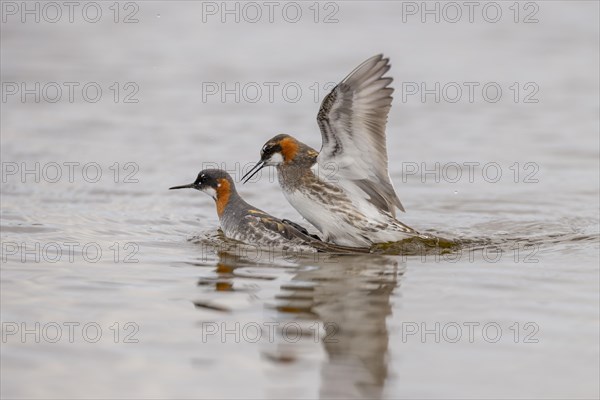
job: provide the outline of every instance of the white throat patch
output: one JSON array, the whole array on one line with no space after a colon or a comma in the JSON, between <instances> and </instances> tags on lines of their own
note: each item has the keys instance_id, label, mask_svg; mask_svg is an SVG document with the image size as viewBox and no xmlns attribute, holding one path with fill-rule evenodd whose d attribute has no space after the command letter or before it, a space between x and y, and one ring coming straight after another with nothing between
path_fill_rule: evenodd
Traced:
<instances>
[{"instance_id":1,"label":"white throat patch","mask_svg":"<svg viewBox=\"0 0 600 400\"><path fill-rule=\"evenodd\" d=\"M210 196L214 199L218 198L217 197L217 193L215 189L209 186L208 186L202 190L204 192Z\"/></svg>"},{"instance_id":2,"label":"white throat patch","mask_svg":"<svg viewBox=\"0 0 600 400\"><path fill-rule=\"evenodd\" d=\"M282 154L279 152L275 152L265 163L265 165L270 166L275 166L280 164L284 162L284 160Z\"/></svg>"}]
</instances>

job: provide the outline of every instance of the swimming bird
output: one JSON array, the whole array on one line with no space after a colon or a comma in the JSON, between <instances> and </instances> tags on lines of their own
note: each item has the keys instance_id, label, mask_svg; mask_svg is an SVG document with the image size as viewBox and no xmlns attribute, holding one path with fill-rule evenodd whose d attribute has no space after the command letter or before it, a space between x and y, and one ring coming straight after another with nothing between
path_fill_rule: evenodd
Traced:
<instances>
[{"instance_id":1,"label":"swimming bird","mask_svg":"<svg viewBox=\"0 0 600 400\"><path fill-rule=\"evenodd\" d=\"M322 145L320 153L290 135L280 134L267 141L260 151L260 160L242 179L245 183L265 166L275 166L278 174L278 181L288 202L309 222L323 234L323 240L341 245L363 247L378 243L396 241L416 236L424 236L395 218L397 209L405 211L389 178L385 130L392 99L391 77L383 77L390 68L389 60L380 54L363 62L334 88L323 100L317 118L322 138Z\"/></svg>"},{"instance_id":2,"label":"swimming bird","mask_svg":"<svg viewBox=\"0 0 600 400\"><path fill-rule=\"evenodd\" d=\"M234 182L227 172L216 169L205 169L200 172L194 182L190 184L172 187L169 190L189 188L205 192L215 200L221 227L226 237L245 243L273 250L282 250L294 252L313 252L320 251L338 253L368 252L368 249L359 249L346 247L324 242L310 235L301 227L289 221L276 218L246 203L237 192Z\"/></svg>"}]
</instances>

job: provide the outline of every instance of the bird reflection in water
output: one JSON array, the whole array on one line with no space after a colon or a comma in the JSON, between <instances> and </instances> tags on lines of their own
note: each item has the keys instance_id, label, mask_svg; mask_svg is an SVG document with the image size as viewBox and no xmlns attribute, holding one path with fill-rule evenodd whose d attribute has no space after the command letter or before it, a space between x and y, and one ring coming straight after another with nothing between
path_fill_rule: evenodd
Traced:
<instances>
[{"instance_id":1,"label":"bird reflection in water","mask_svg":"<svg viewBox=\"0 0 600 400\"><path fill-rule=\"evenodd\" d=\"M391 314L390 298L404 272L397 258L386 256L361 255L363 256L340 256L335 263L328 263L316 268L303 270L297 273L289 284L282 286L281 290L285 297L278 307L280 311L294 313L297 318L307 317L314 318L322 322L325 332L321 340L328 356L321 367L321 377L320 398L379 398L388 374L386 358L388 346L387 316ZM298 287L312 287L313 290L298 290ZM297 303L304 304L304 307L293 306Z\"/></svg>"},{"instance_id":2,"label":"bird reflection in water","mask_svg":"<svg viewBox=\"0 0 600 400\"><path fill-rule=\"evenodd\" d=\"M199 285L213 288L217 292L248 291L247 278L264 282L284 277L286 282L280 286L273 300L265 299L267 309L273 312L268 316L273 319L277 330L276 341L259 346L263 358L280 366L297 362L304 357L314 358L315 346L319 347L324 354L320 363L320 382L319 397L324 398L380 398L388 373L386 356L388 348L388 333L386 319L391 313L390 299L398 285L405 269L399 257L376 255L336 255L319 259L296 259L291 267L288 259L269 268L259 268L262 273L244 274L243 270L262 266L256 262L232 257L224 253L219 253L219 261L212 277L199 280ZM299 328L299 332L285 333L280 328L293 325ZM205 304L196 304L197 308L214 308ZM298 333L300 340L288 340L290 336L294 337ZM240 280L247 282L244 286L238 286Z\"/></svg>"}]
</instances>

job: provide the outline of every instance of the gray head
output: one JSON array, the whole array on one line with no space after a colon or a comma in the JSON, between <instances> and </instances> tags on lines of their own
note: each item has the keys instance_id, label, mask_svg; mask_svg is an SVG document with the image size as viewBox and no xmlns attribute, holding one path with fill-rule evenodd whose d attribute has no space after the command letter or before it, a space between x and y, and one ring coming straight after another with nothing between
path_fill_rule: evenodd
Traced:
<instances>
[{"instance_id":1,"label":"gray head","mask_svg":"<svg viewBox=\"0 0 600 400\"><path fill-rule=\"evenodd\" d=\"M259 162L248 173L241 178L245 183L263 168L267 166L280 166L286 164L304 165L311 166L316 160L318 152L291 136L286 134L279 134L274 137L265 143L260 152L261 158Z\"/></svg>"},{"instance_id":2,"label":"gray head","mask_svg":"<svg viewBox=\"0 0 600 400\"><path fill-rule=\"evenodd\" d=\"M180 189L189 188L198 190L206 193L212 197L216 202L217 208L217 212L220 218L232 195L237 194L234 183L231 177L227 172L217 169L205 169L200 172L194 182L186 185L171 187L170 190L175 189Z\"/></svg>"}]
</instances>

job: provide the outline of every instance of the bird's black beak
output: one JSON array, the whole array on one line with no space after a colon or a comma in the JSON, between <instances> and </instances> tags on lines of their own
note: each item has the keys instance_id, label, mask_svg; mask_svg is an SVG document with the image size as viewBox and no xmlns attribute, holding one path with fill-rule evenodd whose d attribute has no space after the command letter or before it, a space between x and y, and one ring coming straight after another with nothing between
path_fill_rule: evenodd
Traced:
<instances>
[{"instance_id":1,"label":"bird's black beak","mask_svg":"<svg viewBox=\"0 0 600 400\"><path fill-rule=\"evenodd\" d=\"M261 159L251 170L242 177L242 180L244 184L246 183L263 168L265 167L265 162Z\"/></svg>"},{"instance_id":2,"label":"bird's black beak","mask_svg":"<svg viewBox=\"0 0 600 400\"><path fill-rule=\"evenodd\" d=\"M191 183L186 185L176 186L169 188L169 190L177 189L192 188L197 188L197 185L195 183Z\"/></svg>"}]
</instances>

